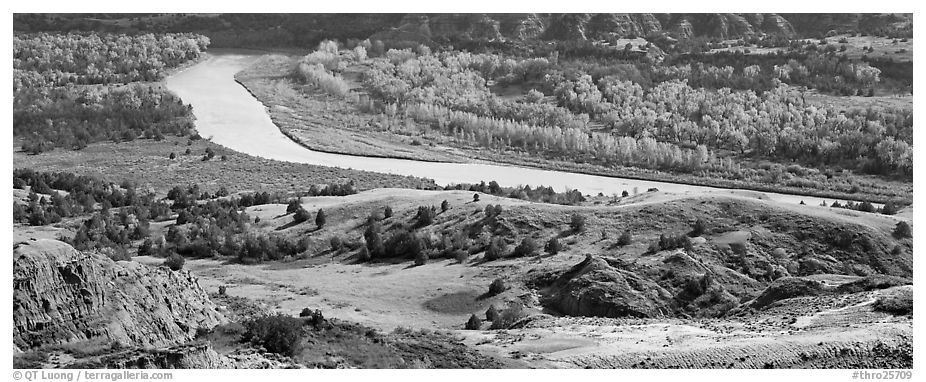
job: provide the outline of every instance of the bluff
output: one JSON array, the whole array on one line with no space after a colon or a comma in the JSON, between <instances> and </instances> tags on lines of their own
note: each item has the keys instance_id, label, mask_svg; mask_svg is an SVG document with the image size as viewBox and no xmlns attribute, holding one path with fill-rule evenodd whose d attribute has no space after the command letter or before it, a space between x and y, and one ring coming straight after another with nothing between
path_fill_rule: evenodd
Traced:
<instances>
[{"instance_id":1,"label":"bluff","mask_svg":"<svg viewBox=\"0 0 926 382\"><path fill-rule=\"evenodd\" d=\"M195 338L198 328L209 329L225 320L192 275L186 271L172 271L165 267L154 267L127 261L114 262L104 255L90 252L79 252L68 244L55 240L31 240L15 244L13 252L13 340L16 347L26 350L46 345L59 345L90 341L98 343L116 343L130 347L168 347L184 344Z\"/></svg>"}]
</instances>

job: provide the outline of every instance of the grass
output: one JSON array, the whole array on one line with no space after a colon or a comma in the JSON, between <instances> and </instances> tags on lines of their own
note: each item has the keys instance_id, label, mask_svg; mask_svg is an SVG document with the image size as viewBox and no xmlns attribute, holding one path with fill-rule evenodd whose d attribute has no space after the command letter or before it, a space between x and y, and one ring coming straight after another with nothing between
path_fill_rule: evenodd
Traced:
<instances>
[{"instance_id":1,"label":"grass","mask_svg":"<svg viewBox=\"0 0 926 382\"><path fill-rule=\"evenodd\" d=\"M27 167L42 171L66 171L86 175L101 176L110 181L118 183L125 179L134 181L143 188L149 188L162 195L175 185L199 184L205 191L214 192L223 186L231 192L254 190L273 192L305 191L312 185L342 183L353 180L359 190L381 187L412 188L435 188L433 181L419 178L278 161L255 157L233 151L204 140L197 140L188 145L189 139L170 136L162 141L143 139L119 143L96 143L78 151L59 149L37 155L30 155L15 149L13 163L15 168ZM206 148L211 148L215 153L215 157L207 161L202 161ZM169 160L170 153L177 153L177 159ZM192 154L184 154L188 148Z\"/></svg>"}]
</instances>

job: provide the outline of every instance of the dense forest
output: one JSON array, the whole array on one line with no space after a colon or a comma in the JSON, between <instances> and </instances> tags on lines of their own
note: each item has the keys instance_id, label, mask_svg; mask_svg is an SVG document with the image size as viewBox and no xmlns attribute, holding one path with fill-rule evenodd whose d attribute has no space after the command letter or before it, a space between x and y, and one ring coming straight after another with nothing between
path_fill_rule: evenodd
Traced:
<instances>
[{"instance_id":1,"label":"dense forest","mask_svg":"<svg viewBox=\"0 0 926 382\"><path fill-rule=\"evenodd\" d=\"M733 80L733 68L691 71L672 67L671 75L664 74L646 87L633 80L640 77L638 67L615 63L611 73L596 79L574 66L563 72L555 60L502 58L496 55L459 52L432 53L427 50L387 50L381 57L357 58L367 56L354 53L339 56L329 48L306 56L297 72L311 63L336 72L345 64L333 63L340 59L364 61L363 86L386 113L403 114L453 136L488 147L503 147L559 155L589 155L602 160L648 168L694 171L725 165L713 153L724 152L808 165L836 165L874 174L912 176L912 109L884 107L844 110L808 104L800 91L777 78L765 79L773 86L766 91L738 90L720 86ZM502 81L536 87L517 100L503 98L491 92L489 81ZM787 67L774 67L778 74L758 66L745 67L741 75L785 77L794 64L793 60ZM877 81L877 70L864 65L848 64L840 70L851 71L857 80L869 75L865 82ZM705 72L715 73L710 86L694 86L691 82L705 84Z\"/></svg>"},{"instance_id":2,"label":"dense forest","mask_svg":"<svg viewBox=\"0 0 926 382\"><path fill-rule=\"evenodd\" d=\"M14 35L13 131L15 137L22 139L22 150L36 154L55 148L82 149L90 143L104 140L129 141L138 138L161 139L166 133L181 136L193 133L192 111L177 97L161 88L144 82L161 80L169 70L199 58L209 44L208 38L196 35L150 34L132 36L109 34L43 34Z\"/></svg>"},{"instance_id":3,"label":"dense forest","mask_svg":"<svg viewBox=\"0 0 926 382\"><path fill-rule=\"evenodd\" d=\"M14 91L24 87L61 86L69 84L102 84L160 80L168 70L199 57L209 44L208 37L189 34L147 34L134 36L111 34L51 34L14 35L13 46Z\"/></svg>"}]
</instances>

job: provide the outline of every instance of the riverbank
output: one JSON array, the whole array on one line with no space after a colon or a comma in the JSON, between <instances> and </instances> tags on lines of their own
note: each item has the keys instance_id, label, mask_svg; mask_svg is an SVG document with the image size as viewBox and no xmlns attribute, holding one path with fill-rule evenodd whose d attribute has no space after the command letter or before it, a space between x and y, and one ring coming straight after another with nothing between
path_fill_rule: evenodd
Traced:
<instances>
[{"instance_id":1,"label":"riverbank","mask_svg":"<svg viewBox=\"0 0 926 382\"><path fill-rule=\"evenodd\" d=\"M347 100L334 98L314 89L295 83L287 77L296 58L276 55L261 57L235 76L237 82L266 107L271 119L281 132L295 142L312 150L338 154L435 162L466 163L496 163L539 169L618 178L671 183L717 188L726 188L797 195L831 200L883 203L890 201L906 204L912 203L912 184L856 175L840 175L817 188L791 186L786 183L792 174L785 172L781 181L771 183L758 182L754 179L733 179L707 175L675 173L631 167L609 166L594 163L594 157L580 162L537 157L532 154L509 150L492 150L463 143L407 121L400 122L400 127L383 130L365 122L378 120L378 115L361 112ZM803 184L796 179L794 183Z\"/></svg>"}]
</instances>

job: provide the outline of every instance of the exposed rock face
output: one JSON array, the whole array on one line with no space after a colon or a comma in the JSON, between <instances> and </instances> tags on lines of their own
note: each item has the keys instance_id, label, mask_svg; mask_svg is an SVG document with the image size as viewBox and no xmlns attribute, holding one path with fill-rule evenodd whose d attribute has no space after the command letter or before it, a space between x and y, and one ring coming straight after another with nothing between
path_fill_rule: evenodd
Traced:
<instances>
[{"instance_id":1,"label":"exposed rock face","mask_svg":"<svg viewBox=\"0 0 926 382\"><path fill-rule=\"evenodd\" d=\"M819 281L801 278L791 277L786 277L776 280L753 301L750 305L752 308L761 309L777 301L802 296L813 296L821 294L825 291L825 286Z\"/></svg>"},{"instance_id":2,"label":"exposed rock face","mask_svg":"<svg viewBox=\"0 0 926 382\"><path fill-rule=\"evenodd\" d=\"M672 300L672 295L656 283L615 267L599 257L588 255L585 260L572 268L552 283L549 296L551 304L564 314L581 316L620 317L658 317L668 314L669 308L666 302Z\"/></svg>"},{"instance_id":3,"label":"exposed rock face","mask_svg":"<svg viewBox=\"0 0 926 382\"><path fill-rule=\"evenodd\" d=\"M407 41L424 44L435 38L455 38L489 40L531 40L538 39L571 41L584 40L605 40L611 38L644 37L652 33L666 33L676 38L703 37L721 39L735 39L772 34L793 37L813 37L825 35L828 31L875 30L882 28L912 28L912 20L908 15L834 14L763 14L759 13L741 14L702 13L698 14L657 14L645 13L623 14L587 14L572 13L568 14L410 14L404 15L399 23L374 34L369 38L392 42Z\"/></svg>"},{"instance_id":4,"label":"exposed rock face","mask_svg":"<svg viewBox=\"0 0 926 382\"><path fill-rule=\"evenodd\" d=\"M144 346L163 347L183 344L194 338L198 328L210 328L225 320L192 275L185 271L172 271L163 267L153 267L131 262L115 262L100 254L78 252L68 244L55 240L38 240L14 244L13 264L14 286L13 311L13 330L14 344L24 350L44 345L69 343L90 340L121 343L126 346Z\"/></svg>"},{"instance_id":5,"label":"exposed rock face","mask_svg":"<svg viewBox=\"0 0 926 382\"><path fill-rule=\"evenodd\" d=\"M791 23L781 16L776 14L769 14L764 17L761 26L764 31L769 34L776 34L791 37L795 36L796 32Z\"/></svg>"}]
</instances>

